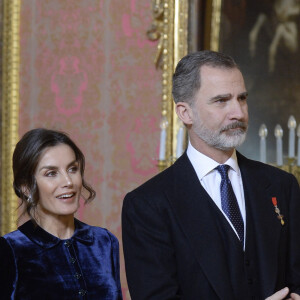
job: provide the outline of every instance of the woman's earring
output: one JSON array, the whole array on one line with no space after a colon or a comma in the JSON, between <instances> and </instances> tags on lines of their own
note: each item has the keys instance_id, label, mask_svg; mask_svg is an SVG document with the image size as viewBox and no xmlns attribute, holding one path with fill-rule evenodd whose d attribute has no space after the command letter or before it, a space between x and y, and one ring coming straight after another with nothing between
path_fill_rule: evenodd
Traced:
<instances>
[{"instance_id":1,"label":"woman's earring","mask_svg":"<svg viewBox=\"0 0 300 300\"><path fill-rule=\"evenodd\" d=\"M30 194L27 198L27 201L30 205L32 202L32 196Z\"/></svg>"}]
</instances>

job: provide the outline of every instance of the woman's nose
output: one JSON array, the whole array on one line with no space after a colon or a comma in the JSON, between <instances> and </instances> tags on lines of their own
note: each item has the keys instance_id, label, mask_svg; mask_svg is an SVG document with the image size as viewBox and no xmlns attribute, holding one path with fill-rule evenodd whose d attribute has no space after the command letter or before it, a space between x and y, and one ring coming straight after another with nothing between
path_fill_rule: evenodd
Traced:
<instances>
[{"instance_id":1,"label":"woman's nose","mask_svg":"<svg viewBox=\"0 0 300 300\"><path fill-rule=\"evenodd\" d=\"M65 174L64 176L64 180L63 185L69 187L73 185L73 183L72 178L68 175L70 174Z\"/></svg>"}]
</instances>

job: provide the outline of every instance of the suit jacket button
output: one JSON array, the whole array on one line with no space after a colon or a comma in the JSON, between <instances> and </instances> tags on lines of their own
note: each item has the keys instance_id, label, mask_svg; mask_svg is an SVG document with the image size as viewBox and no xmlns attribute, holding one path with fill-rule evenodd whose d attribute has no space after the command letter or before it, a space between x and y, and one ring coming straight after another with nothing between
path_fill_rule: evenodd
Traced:
<instances>
[{"instance_id":1,"label":"suit jacket button","mask_svg":"<svg viewBox=\"0 0 300 300\"><path fill-rule=\"evenodd\" d=\"M245 265L248 266L250 265L250 260L246 259L245 261Z\"/></svg>"},{"instance_id":2,"label":"suit jacket button","mask_svg":"<svg viewBox=\"0 0 300 300\"><path fill-rule=\"evenodd\" d=\"M253 284L253 279L252 278L248 278L248 283L249 285Z\"/></svg>"}]
</instances>

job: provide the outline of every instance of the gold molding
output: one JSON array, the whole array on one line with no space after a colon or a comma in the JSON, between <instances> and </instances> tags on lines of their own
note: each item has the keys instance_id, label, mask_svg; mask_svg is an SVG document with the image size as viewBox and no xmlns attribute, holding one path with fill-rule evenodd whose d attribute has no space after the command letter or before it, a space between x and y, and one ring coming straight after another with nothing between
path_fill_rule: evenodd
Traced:
<instances>
[{"instance_id":1,"label":"gold molding","mask_svg":"<svg viewBox=\"0 0 300 300\"><path fill-rule=\"evenodd\" d=\"M170 85L172 88L172 76L176 66L180 59L188 53L188 14L189 4L188 0L175 0L174 17L174 47L173 68L170 70L171 74L171 80ZM177 135L181 122L176 114L175 107L172 95L170 95L170 99L172 103L172 121L173 119L172 128L171 157L175 159L176 155L177 139Z\"/></svg>"},{"instance_id":2,"label":"gold molding","mask_svg":"<svg viewBox=\"0 0 300 300\"><path fill-rule=\"evenodd\" d=\"M176 133L179 128L179 124L177 116L175 112L173 99L172 96L172 76L176 65L181 58L187 54L188 24L188 0L152 0L152 5L154 20L151 28L155 30L155 35L152 36L160 40L158 46L157 54L155 60L156 66L161 66L162 70L162 106L161 110L162 120L163 120L168 122L166 143L166 160L159 162L159 169L161 170L171 165L175 159L177 139ZM157 61L161 59L161 64Z\"/></svg>"},{"instance_id":3,"label":"gold molding","mask_svg":"<svg viewBox=\"0 0 300 300\"><path fill-rule=\"evenodd\" d=\"M164 0L163 3L164 14L163 15L163 20L162 49L162 105L161 109L162 118L166 118L168 125L167 129L166 150L166 157L169 158L172 156L172 134L173 118L172 114L173 108L172 94L171 90L172 84L172 72L174 68L173 56L174 52L174 1ZM167 166L171 164L169 160L166 165Z\"/></svg>"},{"instance_id":4,"label":"gold molding","mask_svg":"<svg viewBox=\"0 0 300 300\"><path fill-rule=\"evenodd\" d=\"M2 92L2 180L1 203L1 234L3 235L16 229L18 199L14 193L12 185L13 181L12 162L12 156L15 145L18 141L19 101L19 79L20 57L20 11L21 5L20 0L4 0L3 33L3 49Z\"/></svg>"},{"instance_id":5,"label":"gold molding","mask_svg":"<svg viewBox=\"0 0 300 300\"><path fill-rule=\"evenodd\" d=\"M211 29L210 46L210 50L217 51L219 51L219 36L220 32L221 16L221 12L222 0L213 0L212 3L212 8L211 25Z\"/></svg>"},{"instance_id":6,"label":"gold molding","mask_svg":"<svg viewBox=\"0 0 300 300\"><path fill-rule=\"evenodd\" d=\"M155 57L154 62L157 68L161 66L162 54L162 44L163 38L162 40L163 26L163 21L164 11L163 2L160 0L152 0L152 4L153 22L150 28L147 32L147 36L149 40L154 41L159 41L157 48L157 52Z\"/></svg>"}]
</instances>

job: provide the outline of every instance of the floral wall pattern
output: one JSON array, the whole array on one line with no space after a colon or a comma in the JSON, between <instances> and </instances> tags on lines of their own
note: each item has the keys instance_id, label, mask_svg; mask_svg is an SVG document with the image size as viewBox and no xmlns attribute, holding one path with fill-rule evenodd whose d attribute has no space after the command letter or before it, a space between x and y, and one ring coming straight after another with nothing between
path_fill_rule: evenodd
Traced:
<instances>
[{"instance_id":1,"label":"floral wall pattern","mask_svg":"<svg viewBox=\"0 0 300 300\"><path fill-rule=\"evenodd\" d=\"M67 132L81 148L86 157L86 179L96 190L97 196L93 203L81 207L77 214L78 218L90 224L105 227L114 233L120 241L121 263L121 276L124 299L130 299L128 294L122 254L121 227L121 214L122 200L126 193L157 173L156 160L158 153L161 90L160 81L161 73L155 69L153 61L156 50L156 43L147 40L146 33L152 22L150 0L132 0L126 1L110 0L23 0L21 11L21 57L20 136L30 129L37 127L53 128Z\"/></svg>"}]
</instances>

